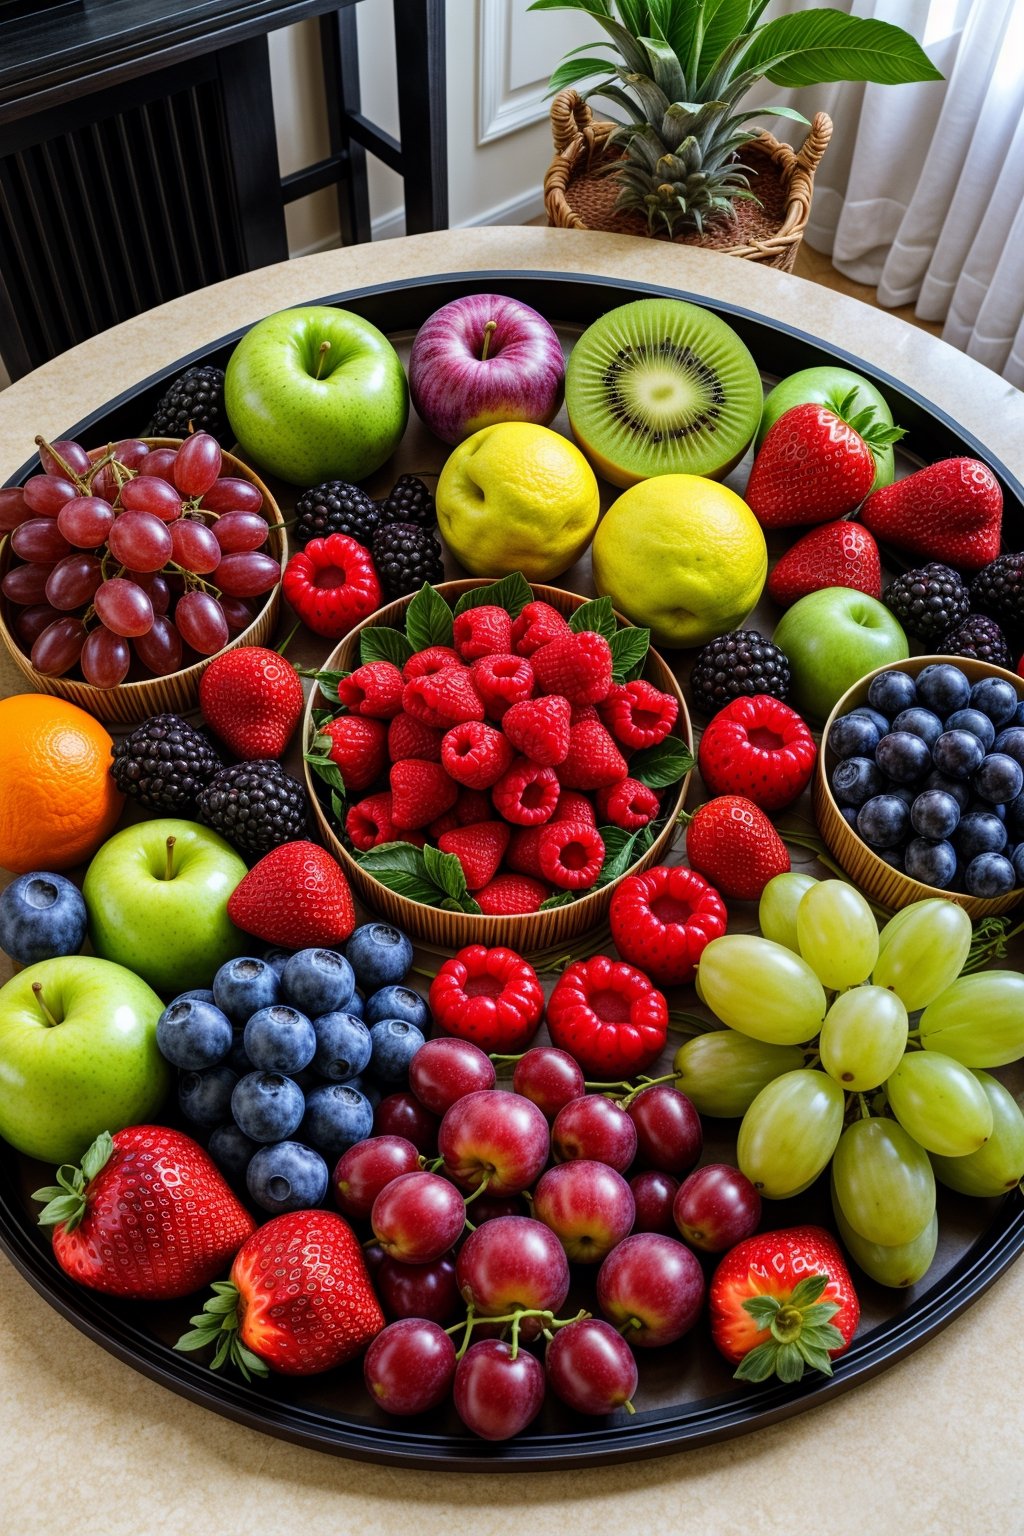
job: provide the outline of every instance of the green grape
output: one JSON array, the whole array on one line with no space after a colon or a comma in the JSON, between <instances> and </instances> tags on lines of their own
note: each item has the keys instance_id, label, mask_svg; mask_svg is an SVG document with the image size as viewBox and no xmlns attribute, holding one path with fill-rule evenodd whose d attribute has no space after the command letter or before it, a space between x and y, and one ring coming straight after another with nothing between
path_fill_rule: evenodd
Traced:
<instances>
[{"instance_id":1,"label":"green grape","mask_svg":"<svg viewBox=\"0 0 1024 1536\"><path fill-rule=\"evenodd\" d=\"M1007 970L988 970L956 980L924 1010L919 1021L921 1042L928 1051L937 1050L969 1067L993 1067L1008 1064L1024 1055L1024 974Z\"/></svg>"},{"instance_id":2,"label":"green grape","mask_svg":"<svg viewBox=\"0 0 1024 1536\"><path fill-rule=\"evenodd\" d=\"M743 1116L737 1139L737 1160L741 1170L766 1198L781 1199L799 1194L815 1180L829 1162L842 1132L845 1096L838 1084L823 1071L793 1070L775 1079L760 1091Z\"/></svg>"},{"instance_id":3,"label":"green grape","mask_svg":"<svg viewBox=\"0 0 1024 1536\"><path fill-rule=\"evenodd\" d=\"M867 1241L885 1246L908 1244L919 1236L935 1210L935 1181L927 1153L896 1121L880 1118L865 1118L850 1125L841 1135L833 1158L833 1176L836 1193L849 1224Z\"/></svg>"},{"instance_id":4,"label":"green grape","mask_svg":"<svg viewBox=\"0 0 1024 1536\"><path fill-rule=\"evenodd\" d=\"M892 1288L907 1288L921 1280L930 1267L937 1249L938 1233L938 1216L935 1210L921 1233L911 1241L903 1244L886 1246L866 1241L848 1222L837 1197L833 1181L832 1196L833 1212L842 1242L858 1266L877 1283Z\"/></svg>"},{"instance_id":5,"label":"green grape","mask_svg":"<svg viewBox=\"0 0 1024 1536\"><path fill-rule=\"evenodd\" d=\"M809 1041L819 1033L827 1004L823 987L807 962L784 947L758 936L739 934L716 938L704 948L698 968L702 999L723 1023L753 1038L775 1044L790 1045Z\"/></svg>"},{"instance_id":6,"label":"green grape","mask_svg":"<svg viewBox=\"0 0 1024 1536\"><path fill-rule=\"evenodd\" d=\"M889 922L880 934L878 959L871 978L874 984L892 989L900 997L910 1012L926 1007L955 980L967 958L972 938L971 920L963 909L946 898L934 898L914 904Z\"/></svg>"},{"instance_id":7,"label":"green grape","mask_svg":"<svg viewBox=\"0 0 1024 1536\"><path fill-rule=\"evenodd\" d=\"M764 888L759 902L758 920L762 936L799 954L796 925L796 911L804 895L819 882L813 877L795 872L787 872L773 877Z\"/></svg>"},{"instance_id":8,"label":"green grape","mask_svg":"<svg viewBox=\"0 0 1024 1536\"><path fill-rule=\"evenodd\" d=\"M865 1092L877 1087L886 1080L899 1064L906 1047L908 1032L908 1011L896 994L880 987L865 985L850 989L836 998L826 1015L819 1041L821 1064L847 1091Z\"/></svg>"},{"instance_id":9,"label":"green grape","mask_svg":"<svg viewBox=\"0 0 1024 1536\"><path fill-rule=\"evenodd\" d=\"M1024 1117L1013 1095L1003 1084L986 1072L979 1071L974 1074L986 1094L993 1113L993 1129L988 1141L976 1151L961 1157L932 1156L932 1165L938 1181L963 1194L983 1198L1001 1195L1014 1188L1024 1179Z\"/></svg>"},{"instance_id":10,"label":"green grape","mask_svg":"<svg viewBox=\"0 0 1024 1536\"><path fill-rule=\"evenodd\" d=\"M928 1151L950 1157L964 1156L977 1151L990 1137L993 1127L993 1111L983 1088L967 1067L949 1057L933 1051L914 1051L906 1054L885 1085L890 1107L903 1128Z\"/></svg>"},{"instance_id":11,"label":"green grape","mask_svg":"<svg viewBox=\"0 0 1024 1536\"><path fill-rule=\"evenodd\" d=\"M800 954L810 965L825 987L834 990L844 989L865 981L870 974L878 956L878 929L876 920L865 898L849 883L836 879L821 882L805 894L798 907L796 923Z\"/></svg>"},{"instance_id":12,"label":"green grape","mask_svg":"<svg viewBox=\"0 0 1024 1536\"><path fill-rule=\"evenodd\" d=\"M675 1054L673 1068L681 1075L675 1085L689 1097L700 1115L724 1118L741 1117L762 1088L783 1073L802 1068L805 1054L800 1047L767 1044L727 1028L700 1035L684 1043Z\"/></svg>"}]
</instances>

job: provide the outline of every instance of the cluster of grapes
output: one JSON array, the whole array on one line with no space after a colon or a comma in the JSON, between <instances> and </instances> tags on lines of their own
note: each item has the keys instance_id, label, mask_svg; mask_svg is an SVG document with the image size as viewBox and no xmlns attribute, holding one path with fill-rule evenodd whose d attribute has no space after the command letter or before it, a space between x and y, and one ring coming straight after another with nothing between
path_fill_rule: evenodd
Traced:
<instances>
[{"instance_id":1,"label":"cluster of grapes","mask_svg":"<svg viewBox=\"0 0 1024 1536\"><path fill-rule=\"evenodd\" d=\"M3 595L20 609L13 626L35 669L48 676L62 676L78 665L86 682L106 690L124 682L135 658L143 675L166 676L198 656L212 656L253 621L249 600L268 593L280 578L280 563L264 550L268 534L261 489L247 480L224 474L221 445L207 432L197 432L176 448L152 448L142 440L124 440L94 455L75 441L39 442L42 471L19 488L0 490L0 533L8 533L16 562L2 580Z\"/></svg>"},{"instance_id":2,"label":"cluster of grapes","mask_svg":"<svg viewBox=\"0 0 1024 1536\"><path fill-rule=\"evenodd\" d=\"M971 973L972 922L960 906L938 897L901 910L881 931L867 902L850 884L787 873L768 883L758 912L763 936L735 935L715 939L703 952L696 977L699 996L727 1029L696 1037L676 1053L679 1084L702 1114L742 1116L737 1143L738 1165L765 1197L780 1199L803 1193L831 1163L832 1203L839 1232L858 1266L888 1287L915 1284L929 1269L937 1246L936 1179L965 1194L991 1198L1015 1187L1024 1175L1024 1116L1011 1093L984 1069L1005 1065L1024 1055L1024 975L1006 970Z\"/></svg>"}]
</instances>

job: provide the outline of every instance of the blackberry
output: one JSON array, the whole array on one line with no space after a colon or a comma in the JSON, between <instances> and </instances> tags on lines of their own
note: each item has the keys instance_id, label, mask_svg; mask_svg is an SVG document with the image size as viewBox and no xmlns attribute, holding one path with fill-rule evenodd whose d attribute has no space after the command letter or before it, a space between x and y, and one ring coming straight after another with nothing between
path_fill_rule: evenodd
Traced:
<instances>
[{"instance_id":1,"label":"blackberry","mask_svg":"<svg viewBox=\"0 0 1024 1536\"><path fill-rule=\"evenodd\" d=\"M222 766L220 758L203 735L184 719L171 712L148 718L128 735L114 744L111 773L119 789L148 809L192 817L198 793Z\"/></svg>"},{"instance_id":2,"label":"blackberry","mask_svg":"<svg viewBox=\"0 0 1024 1536\"><path fill-rule=\"evenodd\" d=\"M959 626L946 633L936 645L936 654L960 656L979 659L1006 668L1012 668L1012 659L1005 635L999 625L992 619L982 614L970 613Z\"/></svg>"},{"instance_id":3,"label":"blackberry","mask_svg":"<svg viewBox=\"0 0 1024 1536\"><path fill-rule=\"evenodd\" d=\"M221 769L198 794L197 801L200 818L247 856L261 857L277 845L306 837L309 806L304 786L288 775L277 760L256 760Z\"/></svg>"},{"instance_id":4,"label":"blackberry","mask_svg":"<svg viewBox=\"0 0 1024 1536\"><path fill-rule=\"evenodd\" d=\"M357 486L340 481L329 481L305 491L297 500L294 538L301 549L311 540L341 533L368 547L381 523L381 510L373 500Z\"/></svg>"},{"instance_id":5,"label":"blackberry","mask_svg":"<svg viewBox=\"0 0 1024 1536\"><path fill-rule=\"evenodd\" d=\"M965 583L956 571L945 565L933 562L923 567L909 570L896 577L883 591L883 601L907 632L924 641L937 640L964 620L971 606L971 596Z\"/></svg>"},{"instance_id":6,"label":"blackberry","mask_svg":"<svg viewBox=\"0 0 1024 1536\"><path fill-rule=\"evenodd\" d=\"M788 696L791 680L789 664L783 652L759 632L751 630L737 630L718 637L710 642L698 653L690 677L691 692L697 707L712 715L735 698L760 694L767 694L783 700Z\"/></svg>"},{"instance_id":7,"label":"blackberry","mask_svg":"<svg viewBox=\"0 0 1024 1536\"><path fill-rule=\"evenodd\" d=\"M415 475L405 474L398 479L389 494L379 504L382 522L386 524L396 522L412 524L425 528L432 528L437 522L434 496L425 483Z\"/></svg>"},{"instance_id":8,"label":"blackberry","mask_svg":"<svg viewBox=\"0 0 1024 1536\"><path fill-rule=\"evenodd\" d=\"M194 431L208 431L223 444L229 442L232 436L226 413L224 399L224 370L211 366L192 367L175 379L157 403L144 435L152 437L184 438Z\"/></svg>"},{"instance_id":9,"label":"blackberry","mask_svg":"<svg viewBox=\"0 0 1024 1536\"><path fill-rule=\"evenodd\" d=\"M1002 554L976 574L970 585L970 599L972 608L1006 625L1017 628L1024 628L1024 551Z\"/></svg>"},{"instance_id":10,"label":"blackberry","mask_svg":"<svg viewBox=\"0 0 1024 1536\"><path fill-rule=\"evenodd\" d=\"M382 526L373 538L372 553L381 583L388 597L394 599L418 591L426 581L435 586L444 576L441 546L435 536L428 530L411 523L395 523Z\"/></svg>"}]
</instances>

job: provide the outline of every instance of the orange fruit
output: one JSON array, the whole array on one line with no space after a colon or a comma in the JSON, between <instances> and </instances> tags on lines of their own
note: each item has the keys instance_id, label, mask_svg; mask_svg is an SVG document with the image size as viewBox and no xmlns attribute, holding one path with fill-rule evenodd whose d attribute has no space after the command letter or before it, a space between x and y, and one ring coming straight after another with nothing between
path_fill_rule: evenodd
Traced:
<instances>
[{"instance_id":1,"label":"orange fruit","mask_svg":"<svg viewBox=\"0 0 1024 1536\"><path fill-rule=\"evenodd\" d=\"M38 693L16 695L0 700L0 866L17 874L38 870L63 870L87 860L113 829L125 799L110 774L112 738L103 725L76 705Z\"/></svg>"}]
</instances>

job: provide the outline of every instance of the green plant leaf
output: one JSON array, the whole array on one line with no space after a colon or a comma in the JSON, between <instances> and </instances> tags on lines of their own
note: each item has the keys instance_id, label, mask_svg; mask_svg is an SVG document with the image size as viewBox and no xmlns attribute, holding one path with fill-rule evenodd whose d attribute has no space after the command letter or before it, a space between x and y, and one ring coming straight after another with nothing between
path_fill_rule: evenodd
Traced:
<instances>
[{"instance_id":1,"label":"green plant leaf","mask_svg":"<svg viewBox=\"0 0 1024 1536\"><path fill-rule=\"evenodd\" d=\"M681 738L670 735L661 742L636 754L630 761L630 776L651 788L662 788L675 783L682 779L694 766L694 759Z\"/></svg>"},{"instance_id":2,"label":"green plant leaf","mask_svg":"<svg viewBox=\"0 0 1024 1536\"><path fill-rule=\"evenodd\" d=\"M549 897L542 901L537 910L541 911L552 910L571 904L576 899L574 891L566 890Z\"/></svg>"},{"instance_id":3,"label":"green plant leaf","mask_svg":"<svg viewBox=\"0 0 1024 1536\"><path fill-rule=\"evenodd\" d=\"M409 604L406 617L406 634L415 652L434 646L451 646L453 638L452 613L444 599L429 583L425 583Z\"/></svg>"},{"instance_id":4,"label":"green plant leaf","mask_svg":"<svg viewBox=\"0 0 1024 1536\"><path fill-rule=\"evenodd\" d=\"M724 50L749 29L750 0L705 0L704 28L699 59L696 72L696 83L700 86Z\"/></svg>"},{"instance_id":5,"label":"green plant leaf","mask_svg":"<svg viewBox=\"0 0 1024 1536\"><path fill-rule=\"evenodd\" d=\"M300 674L312 676L324 698L330 702L340 706L337 689L340 682L350 676L350 671L321 670Z\"/></svg>"},{"instance_id":6,"label":"green plant leaf","mask_svg":"<svg viewBox=\"0 0 1024 1536\"><path fill-rule=\"evenodd\" d=\"M453 610L456 616L475 607L491 605L503 608L515 619L527 604L533 600L533 591L522 572L513 572L490 585L473 589L462 594Z\"/></svg>"},{"instance_id":7,"label":"green plant leaf","mask_svg":"<svg viewBox=\"0 0 1024 1536\"><path fill-rule=\"evenodd\" d=\"M581 11L596 17L611 15L610 0L532 0L531 4L526 8L530 11L557 10L568 10Z\"/></svg>"},{"instance_id":8,"label":"green plant leaf","mask_svg":"<svg viewBox=\"0 0 1024 1536\"><path fill-rule=\"evenodd\" d=\"M332 789L342 794L345 794L345 785L343 777L337 765L332 762L330 758L314 752L304 753L304 759L311 767L320 779Z\"/></svg>"},{"instance_id":9,"label":"green plant leaf","mask_svg":"<svg viewBox=\"0 0 1024 1536\"><path fill-rule=\"evenodd\" d=\"M595 631L611 642L618 629L610 597L605 596L585 603L572 614L568 620L570 629L577 634L586 631Z\"/></svg>"},{"instance_id":10,"label":"green plant leaf","mask_svg":"<svg viewBox=\"0 0 1024 1536\"><path fill-rule=\"evenodd\" d=\"M648 851L655 838L654 826L650 824L632 833L614 826L607 826L597 829L605 844L605 860L595 885L601 886L609 883L623 874Z\"/></svg>"},{"instance_id":11,"label":"green plant leaf","mask_svg":"<svg viewBox=\"0 0 1024 1536\"><path fill-rule=\"evenodd\" d=\"M346 807L345 802L341 794L336 790L331 788L330 799L331 810L336 822L340 827L344 826L346 815Z\"/></svg>"},{"instance_id":12,"label":"green plant leaf","mask_svg":"<svg viewBox=\"0 0 1024 1536\"><path fill-rule=\"evenodd\" d=\"M628 627L616 631L610 638L609 643L612 654L613 672L613 682L623 682L634 667L643 665L649 649L650 641L650 630L638 627Z\"/></svg>"},{"instance_id":13,"label":"green plant leaf","mask_svg":"<svg viewBox=\"0 0 1024 1536\"><path fill-rule=\"evenodd\" d=\"M414 647L402 632L386 626L376 626L362 630L360 638L360 662L365 664L381 661L389 661L400 669L414 654Z\"/></svg>"},{"instance_id":14,"label":"green plant leaf","mask_svg":"<svg viewBox=\"0 0 1024 1536\"><path fill-rule=\"evenodd\" d=\"M422 850L414 845L400 841L379 844L368 850L355 853L356 861L369 873L376 876L380 870L393 869L417 875L424 880L428 878Z\"/></svg>"},{"instance_id":15,"label":"green plant leaf","mask_svg":"<svg viewBox=\"0 0 1024 1536\"><path fill-rule=\"evenodd\" d=\"M442 852L428 843L423 850L424 863L428 877L448 896L460 902L468 895L465 876L461 863L455 854Z\"/></svg>"},{"instance_id":16,"label":"green plant leaf","mask_svg":"<svg viewBox=\"0 0 1024 1536\"><path fill-rule=\"evenodd\" d=\"M742 55L743 70L757 70L777 86L794 87L841 81L870 81L888 85L944 78L931 62L918 42L902 28L879 20L851 16L833 9L814 9L783 16L758 28Z\"/></svg>"},{"instance_id":17,"label":"green plant leaf","mask_svg":"<svg viewBox=\"0 0 1024 1536\"><path fill-rule=\"evenodd\" d=\"M609 75L611 70L610 60L593 57L566 59L553 71L548 84L548 94L553 94L567 87L573 85L596 74Z\"/></svg>"}]
</instances>

